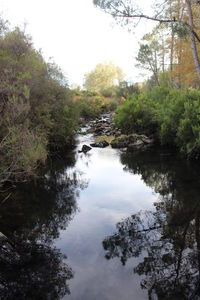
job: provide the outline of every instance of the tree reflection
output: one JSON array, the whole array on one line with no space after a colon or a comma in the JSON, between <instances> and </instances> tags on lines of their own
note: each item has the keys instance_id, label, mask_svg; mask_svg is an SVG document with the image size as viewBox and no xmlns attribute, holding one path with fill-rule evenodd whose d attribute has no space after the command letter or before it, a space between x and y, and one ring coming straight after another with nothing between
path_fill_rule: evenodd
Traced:
<instances>
[{"instance_id":1,"label":"tree reflection","mask_svg":"<svg viewBox=\"0 0 200 300\"><path fill-rule=\"evenodd\" d=\"M61 299L65 294L69 294L70 292L67 281L73 277L73 273L70 267L65 263L65 258L55 247L51 247L45 244L23 243L20 245L15 245L15 247L8 250L9 241L4 246L4 252L2 255L2 246L0 253L0 299L18 299L22 300L31 299ZM5 260L5 251L10 251L10 255L7 255Z\"/></svg>"},{"instance_id":2,"label":"tree reflection","mask_svg":"<svg viewBox=\"0 0 200 300\"><path fill-rule=\"evenodd\" d=\"M200 203L199 198L200 192L199 177L199 168L193 165L187 164L177 160L177 158L167 157L154 156L144 153L133 156L122 155L121 159L127 170L141 175L146 184L154 188L155 191L160 193L159 200L155 204L155 209L151 211L142 211L118 223L116 233L106 238L103 242L103 246L106 251L106 258L120 257L122 264L126 264L128 258L141 256L142 261L133 269L136 273L143 276L141 283L142 288L148 289L149 299L154 299L155 295L159 299L200 299Z\"/></svg>"},{"instance_id":3,"label":"tree reflection","mask_svg":"<svg viewBox=\"0 0 200 300\"><path fill-rule=\"evenodd\" d=\"M77 210L76 198L80 189L84 188L87 184L82 175L77 173L73 166L74 159L67 169L62 161L51 166L44 176L35 184L20 185L15 193L6 202L2 202L0 206L0 230L4 235L0 236L0 299L42 299L61 299L65 294L70 293L67 281L73 277L73 271L67 264L67 259L53 244L54 240L59 237L60 230L64 230L67 226L75 214Z\"/></svg>"}]
</instances>

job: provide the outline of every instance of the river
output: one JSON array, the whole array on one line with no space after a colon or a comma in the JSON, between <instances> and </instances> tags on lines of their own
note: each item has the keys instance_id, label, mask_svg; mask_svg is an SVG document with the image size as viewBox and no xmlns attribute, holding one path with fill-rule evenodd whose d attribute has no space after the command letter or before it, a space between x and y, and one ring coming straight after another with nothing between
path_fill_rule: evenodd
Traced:
<instances>
[{"instance_id":1,"label":"river","mask_svg":"<svg viewBox=\"0 0 200 300\"><path fill-rule=\"evenodd\" d=\"M156 149L128 154L112 148L94 148L86 154L77 152L83 144L90 144L93 140L93 135L78 135L76 150L62 159L51 162L40 180L35 184L20 184L15 193L1 204L0 215L1 232L7 236L12 243L12 247L2 250L0 265L0 299L33 299L106 300L178 299L200 299L199 283L200 257L200 169L197 163L190 163L173 154L168 150Z\"/></svg>"}]
</instances>

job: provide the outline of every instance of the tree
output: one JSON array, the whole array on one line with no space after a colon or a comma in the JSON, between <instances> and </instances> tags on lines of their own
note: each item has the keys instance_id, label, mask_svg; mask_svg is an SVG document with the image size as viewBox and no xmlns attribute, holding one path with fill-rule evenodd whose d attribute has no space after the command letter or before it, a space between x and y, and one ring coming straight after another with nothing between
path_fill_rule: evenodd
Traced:
<instances>
[{"instance_id":1,"label":"tree","mask_svg":"<svg viewBox=\"0 0 200 300\"><path fill-rule=\"evenodd\" d=\"M143 44L145 43L140 44L138 55L136 58L136 59L138 62L137 66L138 66L141 68L151 71L153 74L154 79L157 84L159 85L158 74L159 69L158 64L158 55L159 45L157 41L155 39L148 44Z\"/></svg>"},{"instance_id":2,"label":"tree","mask_svg":"<svg viewBox=\"0 0 200 300\"><path fill-rule=\"evenodd\" d=\"M200 63L198 55L196 41L194 31L194 19L193 15L192 6L191 0L186 0L186 2L188 13L190 29L190 35L192 51L193 55L194 61L196 68L199 80L200 82ZM198 4L198 1L197 2Z\"/></svg>"},{"instance_id":3,"label":"tree","mask_svg":"<svg viewBox=\"0 0 200 300\"><path fill-rule=\"evenodd\" d=\"M98 64L93 71L89 72L90 73L85 74L85 88L90 91L98 92L102 93L104 91L117 85L123 80L124 76L122 70L111 62L103 64Z\"/></svg>"},{"instance_id":4,"label":"tree","mask_svg":"<svg viewBox=\"0 0 200 300\"><path fill-rule=\"evenodd\" d=\"M198 80L200 85L200 66L197 48L196 42L200 43L200 37L196 28L194 24L194 11L199 8L199 1L184 0L182 4L187 6L187 11L186 16L183 20L180 18L176 18L175 11L170 11L170 14L166 16L163 16L163 7L160 11L156 11L154 16L146 15L139 9L134 1L128 0L114 0L116 1L108 0L93 0L94 5L95 5L111 15L119 22L124 25L130 24L137 25L138 20L142 19L146 19L161 23L162 24L168 24L172 28L172 24L177 27L181 32L185 28L190 34L190 40L193 54L193 58L198 76ZM172 65L173 59L173 50L174 38L172 34L171 49L171 56L170 60ZM165 0L161 6L165 4L169 4L172 10L171 0Z\"/></svg>"}]
</instances>

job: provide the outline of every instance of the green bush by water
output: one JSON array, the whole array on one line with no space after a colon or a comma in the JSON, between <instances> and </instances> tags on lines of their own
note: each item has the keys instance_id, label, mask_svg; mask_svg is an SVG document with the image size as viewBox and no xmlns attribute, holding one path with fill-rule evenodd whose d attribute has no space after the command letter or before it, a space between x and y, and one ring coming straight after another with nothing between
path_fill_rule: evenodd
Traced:
<instances>
[{"instance_id":1,"label":"green bush by water","mask_svg":"<svg viewBox=\"0 0 200 300\"><path fill-rule=\"evenodd\" d=\"M122 129L124 133L137 132L155 136L160 141L162 145L174 145L178 147L181 152L189 156L194 152L198 153L200 149L200 90L190 90L188 89L184 91L161 87L156 87L150 91L149 91L138 94L134 94L123 104L118 108L115 114L115 122L116 126Z\"/></svg>"}]
</instances>

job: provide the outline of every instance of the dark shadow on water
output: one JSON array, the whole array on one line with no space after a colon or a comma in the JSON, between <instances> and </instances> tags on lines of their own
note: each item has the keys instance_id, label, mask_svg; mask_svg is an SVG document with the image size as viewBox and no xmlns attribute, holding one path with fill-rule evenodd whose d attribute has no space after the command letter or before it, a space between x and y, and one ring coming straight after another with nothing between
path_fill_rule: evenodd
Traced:
<instances>
[{"instance_id":1,"label":"dark shadow on water","mask_svg":"<svg viewBox=\"0 0 200 300\"><path fill-rule=\"evenodd\" d=\"M109 260L118 256L124 266L130 258L137 257L141 258L140 263L134 268L134 272L142 276L141 283L141 287L148 290L149 299L200 299L200 169L197 163L193 164L188 162L183 161L179 158L164 152L159 152L151 151L146 153L126 154L121 154L121 161L124 166L124 169L135 174L139 174L147 185L153 188L155 192L159 194L158 201L154 203L155 208L151 211L141 211L123 220L116 225L116 232L112 235L105 238L103 242L103 246L106 252L105 257Z\"/></svg>"},{"instance_id":2,"label":"dark shadow on water","mask_svg":"<svg viewBox=\"0 0 200 300\"><path fill-rule=\"evenodd\" d=\"M0 203L0 230L3 234L0 237L0 299L17 299L21 300L44 299L60 299L65 295L70 293L68 282L74 275L72 270L67 263L67 259L53 244L54 240L59 237L59 232L67 227L77 210L76 198L79 190L87 186L87 184L72 168L75 161L73 156L71 160L67 159L68 166L63 160L59 160L50 165L46 171L46 175L41 177L36 184L27 184L19 185L17 189L8 200Z\"/></svg>"}]
</instances>

